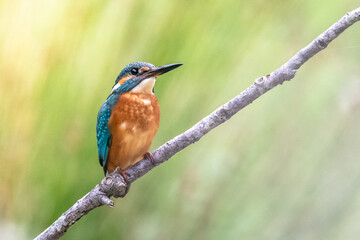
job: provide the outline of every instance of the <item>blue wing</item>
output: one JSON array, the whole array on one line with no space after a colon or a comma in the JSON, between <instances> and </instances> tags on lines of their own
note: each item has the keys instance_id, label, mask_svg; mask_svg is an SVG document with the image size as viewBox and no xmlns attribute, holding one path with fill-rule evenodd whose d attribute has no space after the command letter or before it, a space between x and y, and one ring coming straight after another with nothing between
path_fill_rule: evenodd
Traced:
<instances>
[{"instance_id":1,"label":"blue wing","mask_svg":"<svg viewBox=\"0 0 360 240\"><path fill-rule=\"evenodd\" d=\"M101 107L98 114L97 121L96 134L97 132L97 144L99 160L101 166L106 166L106 162L108 157L109 150L111 143L111 134L108 125L109 117L110 119L111 108L107 101L101 106Z\"/></svg>"}]
</instances>

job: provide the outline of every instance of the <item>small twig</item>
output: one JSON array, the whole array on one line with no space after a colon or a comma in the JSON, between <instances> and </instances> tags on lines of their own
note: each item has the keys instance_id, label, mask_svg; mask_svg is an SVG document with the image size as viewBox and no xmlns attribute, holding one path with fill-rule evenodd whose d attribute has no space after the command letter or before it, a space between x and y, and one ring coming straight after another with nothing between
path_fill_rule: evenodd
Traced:
<instances>
[{"instance_id":1,"label":"small twig","mask_svg":"<svg viewBox=\"0 0 360 240\"><path fill-rule=\"evenodd\" d=\"M345 30L360 19L360 7L348 13L319 36L308 45L297 53L288 61L283 65L272 73L256 79L254 83L244 91L217 109L188 130L161 146L152 153L156 164L154 164L148 159L144 159L131 167L127 170L129 183L133 182L145 174L156 166L166 161L175 154L190 145L200 140L200 138L219 125L230 119L237 112L251 103L266 92L276 86L294 78L296 71L308 60L320 51L326 48L328 44L341 34ZM110 198L111 196L118 197L123 197L126 193L126 184L122 176L115 171L106 177L93 189L82 198L75 203L71 208L64 213L50 226L35 239L58 239L65 233L68 228L79 220L83 216L95 208L103 205L107 205L113 207L114 203Z\"/></svg>"}]
</instances>

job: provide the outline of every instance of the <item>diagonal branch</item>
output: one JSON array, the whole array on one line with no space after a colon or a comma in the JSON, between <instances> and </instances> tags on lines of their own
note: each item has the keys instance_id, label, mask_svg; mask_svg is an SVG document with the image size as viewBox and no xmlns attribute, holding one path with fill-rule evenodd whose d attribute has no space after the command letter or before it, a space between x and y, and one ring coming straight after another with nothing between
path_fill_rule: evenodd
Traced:
<instances>
[{"instance_id":1,"label":"diagonal branch","mask_svg":"<svg viewBox=\"0 0 360 240\"><path fill-rule=\"evenodd\" d=\"M190 145L198 141L211 130L228 120L236 113L251 103L266 92L276 86L294 78L296 71L308 60L316 54L327 47L327 45L337 37L345 30L360 19L360 7L348 13L324 32L316 38L308 45L293 56L292 58L279 68L270 74L256 79L254 83L241 93L226 103L204 118L188 130L172 139L153 151L153 155L155 164L148 159L144 159L132 166L127 170L129 183L131 183L145 174L156 166L166 161L178 152ZM65 212L50 226L35 239L59 239L67 230L71 226L90 211L99 206L106 205L113 207L114 203L110 198L111 196L118 197L124 197L126 194L127 185L122 176L114 172L107 176L94 188Z\"/></svg>"}]
</instances>

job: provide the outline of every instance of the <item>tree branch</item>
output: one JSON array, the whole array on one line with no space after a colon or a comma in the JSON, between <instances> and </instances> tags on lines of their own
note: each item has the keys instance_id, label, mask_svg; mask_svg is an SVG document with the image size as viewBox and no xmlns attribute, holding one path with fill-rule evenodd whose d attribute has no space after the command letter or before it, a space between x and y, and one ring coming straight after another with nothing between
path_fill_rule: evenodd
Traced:
<instances>
[{"instance_id":1,"label":"tree branch","mask_svg":"<svg viewBox=\"0 0 360 240\"><path fill-rule=\"evenodd\" d=\"M348 13L324 32L316 38L308 45L297 53L287 62L279 68L270 74L256 79L255 82L244 91L226 103L204 118L187 131L179 135L153 151L154 165L149 159L144 159L132 166L127 170L129 183L131 183L145 174L156 166L166 161L175 154L190 145L198 141L211 130L228 120L236 113L251 103L266 92L285 81L288 81L294 78L296 71L308 60L320 51L326 48L328 44L341 34L345 30L360 19L360 7ZM50 226L35 239L58 239L65 233L67 229L79 220L83 216L95 208L103 205L114 206L114 202L110 198L111 196L118 197L124 197L126 194L127 184L121 175L115 171L107 176L94 188L65 212Z\"/></svg>"}]
</instances>

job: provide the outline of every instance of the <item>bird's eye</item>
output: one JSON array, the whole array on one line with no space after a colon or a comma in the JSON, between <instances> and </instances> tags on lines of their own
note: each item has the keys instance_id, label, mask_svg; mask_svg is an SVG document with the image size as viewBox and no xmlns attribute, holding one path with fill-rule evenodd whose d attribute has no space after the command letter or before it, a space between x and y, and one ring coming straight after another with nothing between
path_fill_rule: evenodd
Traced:
<instances>
[{"instance_id":1,"label":"bird's eye","mask_svg":"<svg viewBox=\"0 0 360 240\"><path fill-rule=\"evenodd\" d=\"M131 71L131 73L135 75L138 74L138 69L136 68L132 68Z\"/></svg>"}]
</instances>

